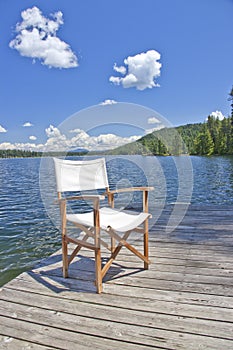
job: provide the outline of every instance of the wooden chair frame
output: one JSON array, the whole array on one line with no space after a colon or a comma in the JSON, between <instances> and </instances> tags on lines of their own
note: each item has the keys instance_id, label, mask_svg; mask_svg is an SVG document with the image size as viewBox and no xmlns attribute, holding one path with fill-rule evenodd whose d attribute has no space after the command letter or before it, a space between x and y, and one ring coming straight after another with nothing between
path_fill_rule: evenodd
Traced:
<instances>
[{"instance_id":1,"label":"wooden chair frame","mask_svg":"<svg viewBox=\"0 0 233 350\"><path fill-rule=\"evenodd\" d=\"M60 204L61 220L62 242L63 273L63 277L68 278L68 267L83 246L95 252L95 265L96 285L97 293L101 293L103 289L102 286L102 281L107 272L123 246L125 247L133 253L144 262L144 269L148 269L150 263L149 256L149 244L148 219L144 220L143 227L136 227L133 229L124 233L123 238L109 226L106 231L111 237L111 246L109 247L107 243L101 239L100 214L100 201L106 197L102 195L91 195L75 196L63 198L61 192L58 192L58 200ZM86 228L86 226L74 223L76 227L82 230L85 234L81 240L67 236L67 229L66 205L69 200L81 200L92 201L93 209L93 227ZM114 208L114 195L118 193L139 191L143 191L143 212L148 214L148 192L154 189L153 187L134 187L130 188L124 188L111 191L107 187L105 194L108 198L108 202L111 208ZM141 232L144 236L144 254L141 253L126 241L132 231ZM101 257L101 244L110 251L110 256L106 264L102 268ZM68 243L72 243L77 246L69 257L68 253ZM94 244L87 242L88 237L94 238ZM118 243L116 246L116 240Z\"/></svg>"}]
</instances>

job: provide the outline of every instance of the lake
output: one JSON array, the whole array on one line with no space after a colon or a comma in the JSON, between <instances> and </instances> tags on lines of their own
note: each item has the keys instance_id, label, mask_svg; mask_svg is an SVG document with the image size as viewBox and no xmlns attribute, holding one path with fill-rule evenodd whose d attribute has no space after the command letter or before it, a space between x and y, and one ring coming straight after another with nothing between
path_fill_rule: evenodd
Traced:
<instances>
[{"instance_id":1,"label":"lake","mask_svg":"<svg viewBox=\"0 0 233 350\"><path fill-rule=\"evenodd\" d=\"M53 176L53 161L49 158L26 158L22 159L17 158L13 159L0 159L0 286L16 276L21 272L29 269L43 258L60 248L60 237L57 207L55 208L54 201L56 194ZM106 157L110 188L140 185L150 185L155 186L155 190L150 197L150 206L155 213L152 224L156 222L165 205L170 204L183 203L185 208L190 204L203 204L233 205L233 156L213 157L190 157L186 156L174 157L114 156L116 157ZM139 193L133 196L123 195L116 198L116 207L133 208L140 209L141 198Z\"/></svg>"}]
</instances>

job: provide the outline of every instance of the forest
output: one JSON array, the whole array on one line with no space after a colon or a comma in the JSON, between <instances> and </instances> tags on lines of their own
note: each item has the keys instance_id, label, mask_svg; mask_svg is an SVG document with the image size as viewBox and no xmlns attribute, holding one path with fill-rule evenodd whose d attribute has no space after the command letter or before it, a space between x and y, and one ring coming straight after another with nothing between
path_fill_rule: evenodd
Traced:
<instances>
[{"instance_id":1,"label":"forest","mask_svg":"<svg viewBox=\"0 0 233 350\"><path fill-rule=\"evenodd\" d=\"M39 152L27 150L10 149L6 149L4 150L0 150L0 158L19 158L36 157L40 157L42 156L42 152Z\"/></svg>"},{"instance_id":2,"label":"forest","mask_svg":"<svg viewBox=\"0 0 233 350\"><path fill-rule=\"evenodd\" d=\"M183 154L196 155L228 155L233 154L233 118L229 117L222 120L217 119L211 116L210 115L205 123L189 124L172 128L164 128L153 132L141 138L135 142L122 146L108 152L108 154L128 154L157 155L179 155Z\"/></svg>"},{"instance_id":3,"label":"forest","mask_svg":"<svg viewBox=\"0 0 233 350\"><path fill-rule=\"evenodd\" d=\"M11 149L9 150L5 149L7 150L0 150L0 158L19 158L38 157L46 157L73 156L82 156L87 154L88 152L89 151L83 152L64 152L66 151L60 152L41 152L26 150Z\"/></svg>"},{"instance_id":4,"label":"forest","mask_svg":"<svg viewBox=\"0 0 233 350\"><path fill-rule=\"evenodd\" d=\"M137 142L143 146L143 150L147 153L147 150L154 155L178 155L182 154L199 155L222 155L233 154L233 117L224 118L222 121L212 116L208 116L206 123L190 124L173 128L166 128L155 132L142 138Z\"/></svg>"}]
</instances>

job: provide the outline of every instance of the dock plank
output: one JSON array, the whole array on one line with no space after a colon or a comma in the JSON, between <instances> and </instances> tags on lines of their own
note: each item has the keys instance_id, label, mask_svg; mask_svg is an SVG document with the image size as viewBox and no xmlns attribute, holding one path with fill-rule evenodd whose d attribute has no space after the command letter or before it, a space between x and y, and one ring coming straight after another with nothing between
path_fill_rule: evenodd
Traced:
<instances>
[{"instance_id":1,"label":"dock plank","mask_svg":"<svg viewBox=\"0 0 233 350\"><path fill-rule=\"evenodd\" d=\"M208 349L233 349L233 226L232 221L233 209L229 207L206 207L204 211L198 206L191 206L180 226L171 233L166 233L167 215L171 209L166 208L158 222L150 231L150 254L152 265L148 271L142 270L142 263L124 249L110 269L104 280L104 291L101 295L95 294L93 253L83 250L70 267L70 278L63 279L61 269L61 251L57 251L50 257L44 260L33 269L20 275L1 288L0 293L0 349L30 349L34 350L51 349L89 349L93 347L97 349L181 349L185 350ZM136 238L134 244L141 245Z\"/></svg>"},{"instance_id":2,"label":"dock plank","mask_svg":"<svg viewBox=\"0 0 233 350\"><path fill-rule=\"evenodd\" d=\"M30 342L17 339L10 336L0 336L0 349L9 350L17 350L21 349L28 350L44 350L45 348L43 345L41 345ZM54 350L54 347L50 347L46 346L46 348L48 350Z\"/></svg>"}]
</instances>

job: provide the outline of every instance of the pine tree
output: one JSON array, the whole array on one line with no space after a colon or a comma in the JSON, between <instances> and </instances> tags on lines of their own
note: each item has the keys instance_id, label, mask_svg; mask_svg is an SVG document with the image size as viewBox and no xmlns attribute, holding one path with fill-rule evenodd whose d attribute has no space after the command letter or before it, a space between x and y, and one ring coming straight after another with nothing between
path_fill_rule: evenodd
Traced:
<instances>
[{"instance_id":1,"label":"pine tree","mask_svg":"<svg viewBox=\"0 0 233 350\"><path fill-rule=\"evenodd\" d=\"M218 153L219 154L223 155L228 153L229 145L229 135L230 137L229 130L230 132L229 125L229 119L225 118L221 121L221 125L219 133Z\"/></svg>"},{"instance_id":2,"label":"pine tree","mask_svg":"<svg viewBox=\"0 0 233 350\"><path fill-rule=\"evenodd\" d=\"M231 101L231 118L233 118L233 85L232 88L229 94L229 96L228 100Z\"/></svg>"},{"instance_id":3,"label":"pine tree","mask_svg":"<svg viewBox=\"0 0 233 350\"><path fill-rule=\"evenodd\" d=\"M229 145L229 149L228 153L231 154L233 154L233 85L232 88L229 94L229 96L228 100L231 101L231 112L230 121L231 119L230 128L230 136Z\"/></svg>"},{"instance_id":4,"label":"pine tree","mask_svg":"<svg viewBox=\"0 0 233 350\"><path fill-rule=\"evenodd\" d=\"M214 143L209 130L206 123L203 127L203 132L200 133L195 140L194 145L195 143L195 154L202 155L212 155L214 152Z\"/></svg>"}]
</instances>

